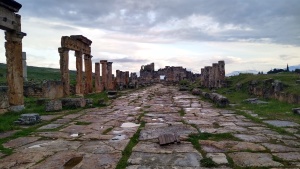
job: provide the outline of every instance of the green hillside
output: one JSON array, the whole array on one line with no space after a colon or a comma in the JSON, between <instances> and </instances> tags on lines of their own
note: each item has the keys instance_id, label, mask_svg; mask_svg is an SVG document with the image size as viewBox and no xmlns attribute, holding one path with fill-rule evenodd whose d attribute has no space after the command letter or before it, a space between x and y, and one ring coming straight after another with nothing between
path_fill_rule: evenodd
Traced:
<instances>
[{"instance_id":1,"label":"green hillside","mask_svg":"<svg viewBox=\"0 0 300 169\"><path fill-rule=\"evenodd\" d=\"M252 81L256 81L261 82L268 79L272 79L281 81L284 85L284 91L287 92L291 93L298 94L300 95L300 84L298 84L297 85L296 80L300 80L300 74L295 73L291 72L281 72L283 73L271 74L241 74L237 76L234 76L228 77L225 79L231 83L229 84L231 84L229 88L234 89L238 83L245 87Z\"/></svg>"},{"instance_id":2,"label":"green hillside","mask_svg":"<svg viewBox=\"0 0 300 169\"><path fill-rule=\"evenodd\" d=\"M38 67L28 66L27 69L27 76L28 81L34 82L38 83L44 80L60 80L61 76L60 75L60 70L58 69L48 68ZM0 63L0 84L2 84L6 83L6 64ZM75 84L76 72L74 71L70 71L70 78L71 84Z\"/></svg>"}]
</instances>

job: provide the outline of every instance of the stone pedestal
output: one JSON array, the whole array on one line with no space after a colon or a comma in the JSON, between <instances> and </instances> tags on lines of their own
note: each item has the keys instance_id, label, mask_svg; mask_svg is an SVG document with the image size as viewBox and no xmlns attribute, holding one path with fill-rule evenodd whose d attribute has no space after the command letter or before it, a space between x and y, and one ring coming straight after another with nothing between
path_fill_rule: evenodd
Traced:
<instances>
[{"instance_id":1,"label":"stone pedestal","mask_svg":"<svg viewBox=\"0 0 300 169\"><path fill-rule=\"evenodd\" d=\"M61 76L61 80L63 84L63 93L65 97L70 95L70 89L69 72L69 50L66 48L59 48L58 51L60 55L60 66Z\"/></svg>"},{"instance_id":2,"label":"stone pedestal","mask_svg":"<svg viewBox=\"0 0 300 169\"><path fill-rule=\"evenodd\" d=\"M85 83L85 91L86 95L87 93L91 93L93 92L92 77L92 62L91 60L92 56L90 55L86 55L88 54L84 55L85 67L85 78L86 76Z\"/></svg>"},{"instance_id":3,"label":"stone pedestal","mask_svg":"<svg viewBox=\"0 0 300 169\"><path fill-rule=\"evenodd\" d=\"M23 87L23 75L22 54L22 40L23 36L22 34L18 34L14 31L6 31L5 34L5 40L6 38L5 47L6 51L7 69L7 81L9 89L8 90L8 95L9 105L12 107L18 107L17 111L21 110L24 108ZM12 110L15 111L15 109Z\"/></svg>"},{"instance_id":4,"label":"stone pedestal","mask_svg":"<svg viewBox=\"0 0 300 169\"><path fill-rule=\"evenodd\" d=\"M100 60L100 61L102 68L102 85L105 90L109 89L108 88L107 81L107 60Z\"/></svg>"},{"instance_id":5,"label":"stone pedestal","mask_svg":"<svg viewBox=\"0 0 300 169\"><path fill-rule=\"evenodd\" d=\"M77 69L76 76L76 90L75 88L76 95L83 95L83 87L82 82L83 76L82 65L83 67L82 58L82 54L83 56L82 52L78 51L75 51L76 63L76 71Z\"/></svg>"},{"instance_id":6,"label":"stone pedestal","mask_svg":"<svg viewBox=\"0 0 300 169\"><path fill-rule=\"evenodd\" d=\"M27 69L26 56L26 52L22 52L22 58L23 72L23 80L26 81L27 81Z\"/></svg>"}]
</instances>

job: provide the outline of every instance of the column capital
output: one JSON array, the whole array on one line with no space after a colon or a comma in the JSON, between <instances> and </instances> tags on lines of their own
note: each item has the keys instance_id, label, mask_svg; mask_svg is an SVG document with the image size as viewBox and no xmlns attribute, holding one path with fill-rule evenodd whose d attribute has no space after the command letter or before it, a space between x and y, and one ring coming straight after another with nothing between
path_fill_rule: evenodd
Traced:
<instances>
[{"instance_id":1,"label":"column capital","mask_svg":"<svg viewBox=\"0 0 300 169\"><path fill-rule=\"evenodd\" d=\"M107 60L100 60L100 62L101 64L106 63L107 63Z\"/></svg>"},{"instance_id":2,"label":"column capital","mask_svg":"<svg viewBox=\"0 0 300 169\"><path fill-rule=\"evenodd\" d=\"M107 62L107 65L112 65L113 62Z\"/></svg>"},{"instance_id":3,"label":"column capital","mask_svg":"<svg viewBox=\"0 0 300 169\"><path fill-rule=\"evenodd\" d=\"M88 54L84 54L84 59L90 59L94 56Z\"/></svg>"},{"instance_id":4,"label":"column capital","mask_svg":"<svg viewBox=\"0 0 300 169\"><path fill-rule=\"evenodd\" d=\"M58 47L58 52L61 53L65 52L69 52L69 49L67 48L60 47L59 49Z\"/></svg>"}]
</instances>

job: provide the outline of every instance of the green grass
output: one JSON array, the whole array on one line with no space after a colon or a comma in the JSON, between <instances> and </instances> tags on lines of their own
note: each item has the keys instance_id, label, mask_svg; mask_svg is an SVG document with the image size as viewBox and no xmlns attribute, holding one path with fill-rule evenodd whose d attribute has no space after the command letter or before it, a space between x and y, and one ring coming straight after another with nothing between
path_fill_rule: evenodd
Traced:
<instances>
[{"instance_id":1,"label":"green grass","mask_svg":"<svg viewBox=\"0 0 300 169\"><path fill-rule=\"evenodd\" d=\"M145 127L145 122L141 122L141 124L138 130L137 131L130 140L126 147L122 152L122 157L118 163L116 167L116 169L124 169L126 168L128 164L127 162L132 152L133 147L137 144L139 140L139 136L141 129Z\"/></svg>"},{"instance_id":2,"label":"green grass","mask_svg":"<svg viewBox=\"0 0 300 169\"><path fill-rule=\"evenodd\" d=\"M39 67L27 66L27 77L28 81L34 82L37 83L41 82L44 80L54 80L59 81L61 80L60 69L58 69ZM6 83L6 64L0 63L0 84L2 83ZM76 71L70 71L70 84L75 84L76 82Z\"/></svg>"},{"instance_id":3,"label":"green grass","mask_svg":"<svg viewBox=\"0 0 300 169\"><path fill-rule=\"evenodd\" d=\"M86 122L78 121L74 124L77 125L88 125L93 123L90 122Z\"/></svg>"},{"instance_id":4,"label":"green grass","mask_svg":"<svg viewBox=\"0 0 300 169\"><path fill-rule=\"evenodd\" d=\"M232 85L235 85L233 86L234 88L236 84L239 83L243 85L243 87L248 85L250 81L256 80L260 82L261 82L264 80L272 78L272 79L282 81L285 86L285 87L284 91L296 94L300 94L300 85L296 83L297 82L295 81L300 79L300 75L295 73L287 72L281 72L283 73L273 74L262 74L258 75L248 74L241 74L237 76L234 76L228 77L225 79L231 81Z\"/></svg>"},{"instance_id":5,"label":"green grass","mask_svg":"<svg viewBox=\"0 0 300 169\"><path fill-rule=\"evenodd\" d=\"M216 167L218 166L217 163L216 163L210 158L206 158L206 157L200 160L200 162L202 167L209 167L207 168Z\"/></svg>"},{"instance_id":6,"label":"green grass","mask_svg":"<svg viewBox=\"0 0 300 169\"><path fill-rule=\"evenodd\" d=\"M104 135L105 135L110 132L113 128L114 127L109 127L111 128L108 128L101 133Z\"/></svg>"},{"instance_id":7,"label":"green grass","mask_svg":"<svg viewBox=\"0 0 300 169\"><path fill-rule=\"evenodd\" d=\"M109 100L108 97L107 93L104 91L100 93L96 93L85 95L85 98L88 98L93 99L93 105L95 106L102 107L107 105L104 104L99 104L99 102L97 102L101 99L104 99L105 103L106 102Z\"/></svg>"},{"instance_id":8,"label":"green grass","mask_svg":"<svg viewBox=\"0 0 300 169\"><path fill-rule=\"evenodd\" d=\"M179 112L180 116L184 116L186 114L183 108L182 107L180 111L179 109Z\"/></svg>"}]
</instances>

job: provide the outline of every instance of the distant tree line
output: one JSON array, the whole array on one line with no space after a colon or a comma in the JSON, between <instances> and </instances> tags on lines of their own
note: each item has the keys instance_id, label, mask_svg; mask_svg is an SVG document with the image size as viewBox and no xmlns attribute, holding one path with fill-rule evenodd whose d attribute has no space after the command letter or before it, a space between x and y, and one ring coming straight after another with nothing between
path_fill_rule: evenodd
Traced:
<instances>
[{"instance_id":1,"label":"distant tree line","mask_svg":"<svg viewBox=\"0 0 300 169\"><path fill-rule=\"evenodd\" d=\"M290 72L288 64L287 63L287 67L284 71L284 69L278 69L274 68L272 71L272 69L266 73L269 74L274 74L282 72Z\"/></svg>"}]
</instances>

